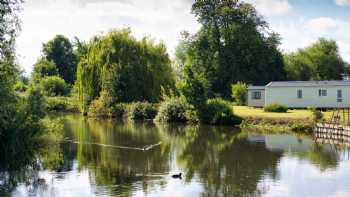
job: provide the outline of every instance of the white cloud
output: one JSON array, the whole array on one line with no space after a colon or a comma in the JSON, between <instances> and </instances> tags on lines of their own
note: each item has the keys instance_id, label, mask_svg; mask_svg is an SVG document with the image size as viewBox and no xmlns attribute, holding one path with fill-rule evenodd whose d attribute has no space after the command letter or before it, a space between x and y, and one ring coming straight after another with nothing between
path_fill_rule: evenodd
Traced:
<instances>
[{"instance_id":1,"label":"white cloud","mask_svg":"<svg viewBox=\"0 0 350 197\"><path fill-rule=\"evenodd\" d=\"M336 4L340 6L349 6L350 4L350 0L335 0Z\"/></svg>"},{"instance_id":2,"label":"white cloud","mask_svg":"<svg viewBox=\"0 0 350 197\"><path fill-rule=\"evenodd\" d=\"M188 0L167 1L161 0L150 0L146 1L140 0L103 0L99 1L95 0L62 0L58 1L54 0L28 0L24 5L24 9L21 14L22 22L22 31L17 41L17 52L19 55L19 62L28 73L39 56L42 44L52 38L57 34L63 34L70 38L76 36L84 40L88 40L94 35L100 32L105 32L113 28L131 27L134 35L138 38L145 36L151 36L159 40L165 41L171 54L179 39L181 30L196 31L199 26L194 17L190 12L192 2Z\"/></svg>"},{"instance_id":3,"label":"white cloud","mask_svg":"<svg viewBox=\"0 0 350 197\"><path fill-rule=\"evenodd\" d=\"M337 23L334 19L327 17L319 17L321 18L317 18L309 20L306 24L305 28L316 33L322 34L326 34L327 33L333 29L337 28Z\"/></svg>"},{"instance_id":4,"label":"white cloud","mask_svg":"<svg viewBox=\"0 0 350 197\"><path fill-rule=\"evenodd\" d=\"M256 6L257 10L262 14L266 16L284 15L289 13L292 9L292 7L288 0L247 0L246 2L252 3L252 4Z\"/></svg>"}]
</instances>

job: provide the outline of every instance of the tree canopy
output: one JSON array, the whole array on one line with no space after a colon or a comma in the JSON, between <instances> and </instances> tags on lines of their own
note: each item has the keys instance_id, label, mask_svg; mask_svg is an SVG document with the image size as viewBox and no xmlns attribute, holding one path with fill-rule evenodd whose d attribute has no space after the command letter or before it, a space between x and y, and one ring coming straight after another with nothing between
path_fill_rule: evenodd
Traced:
<instances>
[{"instance_id":1,"label":"tree canopy","mask_svg":"<svg viewBox=\"0 0 350 197\"><path fill-rule=\"evenodd\" d=\"M82 59L78 66L77 80L80 96L83 100L87 98L94 99L99 96L100 92L104 89L117 102L147 101L151 102L155 102L160 99L161 87L168 88L174 86L174 77L165 45L162 42L157 44L152 40L146 37L139 41L132 36L130 29L123 29L119 30L113 30L105 35L95 36L88 44L88 51L86 57Z\"/></svg>"},{"instance_id":2,"label":"tree canopy","mask_svg":"<svg viewBox=\"0 0 350 197\"><path fill-rule=\"evenodd\" d=\"M33 80L37 82L42 78L46 76L55 76L59 74L56 65L53 61L50 61L46 59L40 59L34 66L33 73L32 71L32 76L31 76Z\"/></svg>"},{"instance_id":3,"label":"tree canopy","mask_svg":"<svg viewBox=\"0 0 350 197\"><path fill-rule=\"evenodd\" d=\"M328 40L321 37L319 40L310 46L303 49L299 49L298 51L294 53L286 54L284 60L285 60L286 68L287 73L290 80L338 80L342 78L342 74L348 70L347 65L341 57L339 51L337 43L333 40Z\"/></svg>"},{"instance_id":4,"label":"tree canopy","mask_svg":"<svg viewBox=\"0 0 350 197\"><path fill-rule=\"evenodd\" d=\"M43 48L42 50L44 58L50 61L52 61L56 64L59 74L60 77L64 79L66 83L72 84L74 83L76 75L76 71L77 63L76 57L74 53L73 46L69 39L65 37L62 35L56 35L53 39L44 44L43 43Z\"/></svg>"},{"instance_id":5,"label":"tree canopy","mask_svg":"<svg viewBox=\"0 0 350 197\"><path fill-rule=\"evenodd\" d=\"M192 11L195 15L202 26L200 30L196 34L188 36L185 41L187 42L186 46L185 65L191 67L194 73L202 73L209 82L210 88L209 95L214 96L230 97L230 84L240 81L257 84L265 84L270 81L275 80L281 80L285 79L285 75L283 57L278 48L280 41L279 35L270 31L267 24L251 4L246 3L236 0L228 0L224 1L218 0L196 0L192 7ZM183 59L183 55L181 52L180 55L179 59Z\"/></svg>"}]
</instances>

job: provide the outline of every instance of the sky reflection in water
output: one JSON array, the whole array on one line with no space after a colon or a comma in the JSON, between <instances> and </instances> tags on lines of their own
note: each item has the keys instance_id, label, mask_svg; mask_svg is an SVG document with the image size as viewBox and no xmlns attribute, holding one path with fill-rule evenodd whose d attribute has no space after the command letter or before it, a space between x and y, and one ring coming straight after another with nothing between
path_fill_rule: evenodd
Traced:
<instances>
[{"instance_id":1,"label":"sky reflection in water","mask_svg":"<svg viewBox=\"0 0 350 197\"><path fill-rule=\"evenodd\" d=\"M348 149L342 149L329 145L317 145L310 137L300 137L289 135L249 135L244 132L225 127L210 127L204 126L198 127L178 125L168 126L145 123L123 123L116 121L84 119L80 116L70 115L65 117L65 124L64 131L66 137L79 143L66 142L35 155L39 162L21 167L21 170L0 172L0 194L16 196L162 196L312 196L350 196L350 165ZM107 147L94 144L86 144L86 142L120 146L141 147L151 144L155 144L161 141L162 144L148 151ZM184 172L183 179L171 179L171 173Z\"/></svg>"}]
</instances>

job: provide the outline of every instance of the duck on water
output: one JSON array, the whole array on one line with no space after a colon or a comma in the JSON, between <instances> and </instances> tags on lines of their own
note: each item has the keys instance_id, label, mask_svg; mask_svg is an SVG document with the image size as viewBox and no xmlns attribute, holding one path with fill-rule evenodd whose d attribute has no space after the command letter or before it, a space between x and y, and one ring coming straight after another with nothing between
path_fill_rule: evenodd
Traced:
<instances>
[{"instance_id":1,"label":"duck on water","mask_svg":"<svg viewBox=\"0 0 350 197\"><path fill-rule=\"evenodd\" d=\"M181 179L182 177L182 173L178 173L180 174L176 174L172 175L172 178L176 178Z\"/></svg>"}]
</instances>

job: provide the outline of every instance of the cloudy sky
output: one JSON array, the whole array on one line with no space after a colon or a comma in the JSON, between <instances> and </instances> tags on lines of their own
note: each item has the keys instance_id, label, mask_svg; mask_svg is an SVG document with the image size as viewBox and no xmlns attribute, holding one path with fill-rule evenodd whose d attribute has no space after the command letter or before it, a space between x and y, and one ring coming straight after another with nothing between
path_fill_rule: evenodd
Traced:
<instances>
[{"instance_id":1,"label":"cloudy sky","mask_svg":"<svg viewBox=\"0 0 350 197\"><path fill-rule=\"evenodd\" d=\"M136 37L150 36L166 42L170 54L172 54L180 36L180 32L184 30L194 32L200 28L194 17L190 12L192 0L25 0L24 8L21 14L22 24L22 31L17 41L17 51L20 65L28 73L32 70L32 66L40 56L42 44L58 34L62 34L72 39L75 35L83 40L89 40L93 35L107 31L113 28L130 27ZM332 38L338 42L342 57L350 63L350 0L246 0L254 5L270 24L271 29L282 35L281 50L289 52L308 45L320 37Z\"/></svg>"}]
</instances>

